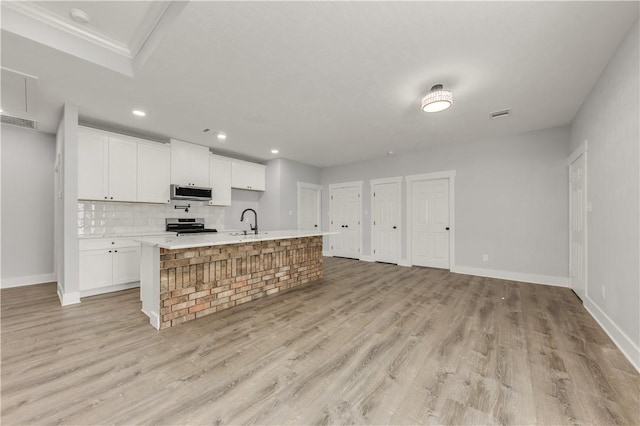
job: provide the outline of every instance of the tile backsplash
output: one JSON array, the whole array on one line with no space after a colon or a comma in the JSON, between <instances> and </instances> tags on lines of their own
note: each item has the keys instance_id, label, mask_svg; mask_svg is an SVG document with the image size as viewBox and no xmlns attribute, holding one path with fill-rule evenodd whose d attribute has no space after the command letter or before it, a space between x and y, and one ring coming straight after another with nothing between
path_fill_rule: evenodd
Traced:
<instances>
[{"instance_id":1,"label":"tile backsplash","mask_svg":"<svg viewBox=\"0 0 640 426\"><path fill-rule=\"evenodd\" d=\"M151 204L90 201L78 201L78 235L106 234L143 233L161 231L165 231L165 218L204 218L206 227L220 230L224 229L225 219L225 207L205 206L203 202L195 201L180 202L167 204ZM185 213L183 209L175 209L175 204L180 205L190 204L189 212Z\"/></svg>"}]
</instances>

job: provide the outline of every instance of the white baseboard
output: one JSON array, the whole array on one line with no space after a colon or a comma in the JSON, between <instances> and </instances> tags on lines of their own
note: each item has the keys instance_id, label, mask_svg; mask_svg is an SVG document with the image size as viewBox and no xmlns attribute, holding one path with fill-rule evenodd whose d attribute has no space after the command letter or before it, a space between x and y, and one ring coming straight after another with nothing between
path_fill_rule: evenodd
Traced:
<instances>
[{"instance_id":1,"label":"white baseboard","mask_svg":"<svg viewBox=\"0 0 640 426\"><path fill-rule=\"evenodd\" d=\"M57 289L57 294L62 306L68 306L66 305L76 304L80 303L80 292L70 292L64 293L59 283Z\"/></svg>"},{"instance_id":2,"label":"white baseboard","mask_svg":"<svg viewBox=\"0 0 640 426\"><path fill-rule=\"evenodd\" d=\"M159 330L160 326L160 320L159 316L156 312L152 311L148 312L143 309L141 311L147 316L149 317L151 325L158 330Z\"/></svg>"},{"instance_id":3,"label":"white baseboard","mask_svg":"<svg viewBox=\"0 0 640 426\"><path fill-rule=\"evenodd\" d=\"M599 306L588 297L586 297L583 303L585 308L601 327L630 362L639 373L640 371L640 347L633 342L616 324Z\"/></svg>"},{"instance_id":4,"label":"white baseboard","mask_svg":"<svg viewBox=\"0 0 640 426\"><path fill-rule=\"evenodd\" d=\"M330 251L323 251L323 257L333 257Z\"/></svg>"},{"instance_id":5,"label":"white baseboard","mask_svg":"<svg viewBox=\"0 0 640 426\"><path fill-rule=\"evenodd\" d=\"M544 275L530 274L507 271L460 266L455 266L451 268L451 272L470 275L508 280L531 283L540 284L563 287L570 287L569 278L567 277L549 276Z\"/></svg>"},{"instance_id":6,"label":"white baseboard","mask_svg":"<svg viewBox=\"0 0 640 426\"><path fill-rule=\"evenodd\" d=\"M2 279L0 286L0 288L8 288L24 286L46 283L52 282L56 282L56 274L52 272L52 273L19 277L7 278Z\"/></svg>"},{"instance_id":7,"label":"white baseboard","mask_svg":"<svg viewBox=\"0 0 640 426\"><path fill-rule=\"evenodd\" d=\"M410 263L408 259L400 259L398 263L398 266L409 267L413 266L411 262Z\"/></svg>"},{"instance_id":8,"label":"white baseboard","mask_svg":"<svg viewBox=\"0 0 640 426\"><path fill-rule=\"evenodd\" d=\"M92 289L87 290L83 290L79 293L81 298L91 296L108 293L140 287L140 281L137 282L127 283Z\"/></svg>"},{"instance_id":9,"label":"white baseboard","mask_svg":"<svg viewBox=\"0 0 640 426\"><path fill-rule=\"evenodd\" d=\"M374 258L371 256L365 255L361 255L359 259L360 260L366 262L375 262Z\"/></svg>"}]
</instances>

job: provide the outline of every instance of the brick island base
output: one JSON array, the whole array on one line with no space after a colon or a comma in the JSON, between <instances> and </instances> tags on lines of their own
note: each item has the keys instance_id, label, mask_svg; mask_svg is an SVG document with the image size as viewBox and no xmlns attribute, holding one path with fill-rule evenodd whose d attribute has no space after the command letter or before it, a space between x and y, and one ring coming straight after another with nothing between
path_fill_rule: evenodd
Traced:
<instances>
[{"instance_id":1,"label":"brick island base","mask_svg":"<svg viewBox=\"0 0 640 426\"><path fill-rule=\"evenodd\" d=\"M163 329L204 316L322 278L322 236L305 237L177 249L168 249L142 245L141 296L143 302L143 310L150 318L150 322L155 328Z\"/></svg>"}]
</instances>

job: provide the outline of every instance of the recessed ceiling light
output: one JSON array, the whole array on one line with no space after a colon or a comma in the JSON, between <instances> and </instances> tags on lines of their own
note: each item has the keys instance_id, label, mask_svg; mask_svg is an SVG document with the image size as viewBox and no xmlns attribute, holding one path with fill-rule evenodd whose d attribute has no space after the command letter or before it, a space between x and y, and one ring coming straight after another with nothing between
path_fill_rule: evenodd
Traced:
<instances>
[{"instance_id":1,"label":"recessed ceiling light","mask_svg":"<svg viewBox=\"0 0 640 426\"><path fill-rule=\"evenodd\" d=\"M226 140L227 136L224 132L218 132L217 135L217 139L222 140Z\"/></svg>"},{"instance_id":2,"label":"recessed ceiling light","mask_svg":"<svg viewBox=\"0 0 640 426\"><path fill-rule=\"evenodd\" d=\"M74 8L69 11L69 14L73 21L78 22L76 23L87 24L90 20L90 16L84 11L80 9Z\"/></svg>"},{"instance_id":3,"label":"recessed ceiling light","mask_svg":"<svg viewBox=\"0 0 640 426\"><path fill-rule=\"evenodd\" d=\"M278 154L279 152L279 150L277 149L271 149L271 153L274 154Z\"/></svg>"},{"instance_id":4,"label":"recessed ceiling light","mask_svg":"<svg viewBox=\"0 0 640 426\"><path fill-rule=\"evenodd\" d=\"M389 155L394 155L395 152L393 150L389 150L387 153Z\"/></svg>"},{"instance_id":5,"label":"recessed ceiling light","mask_svg":"<svg viewBox=\"0 0 640 426\"><path fill-rule=\"evenodd\" d=\"M146 113L144 111L140 110L133 110L132 113L137 116L142 117L146 116Z\"/></svg>"}]
</instances>

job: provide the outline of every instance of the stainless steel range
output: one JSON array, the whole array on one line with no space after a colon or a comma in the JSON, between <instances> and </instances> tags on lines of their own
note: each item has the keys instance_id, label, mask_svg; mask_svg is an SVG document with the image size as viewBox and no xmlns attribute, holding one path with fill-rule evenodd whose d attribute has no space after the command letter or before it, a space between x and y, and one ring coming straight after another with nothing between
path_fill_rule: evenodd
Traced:
<instances>
[{"instance_id":1,"label":"stainless steel range","mask_svg":"<svg viewBox=\"0 0 640 426\"><path fill-rule=\"evenodd\" d=\"M166 218L166 231L175 232L179 235L191 234L206 233L215 233L218 231L215 229L211 229L205 228L205 223L204 218Z\"/></svg>"}]
</instances>

